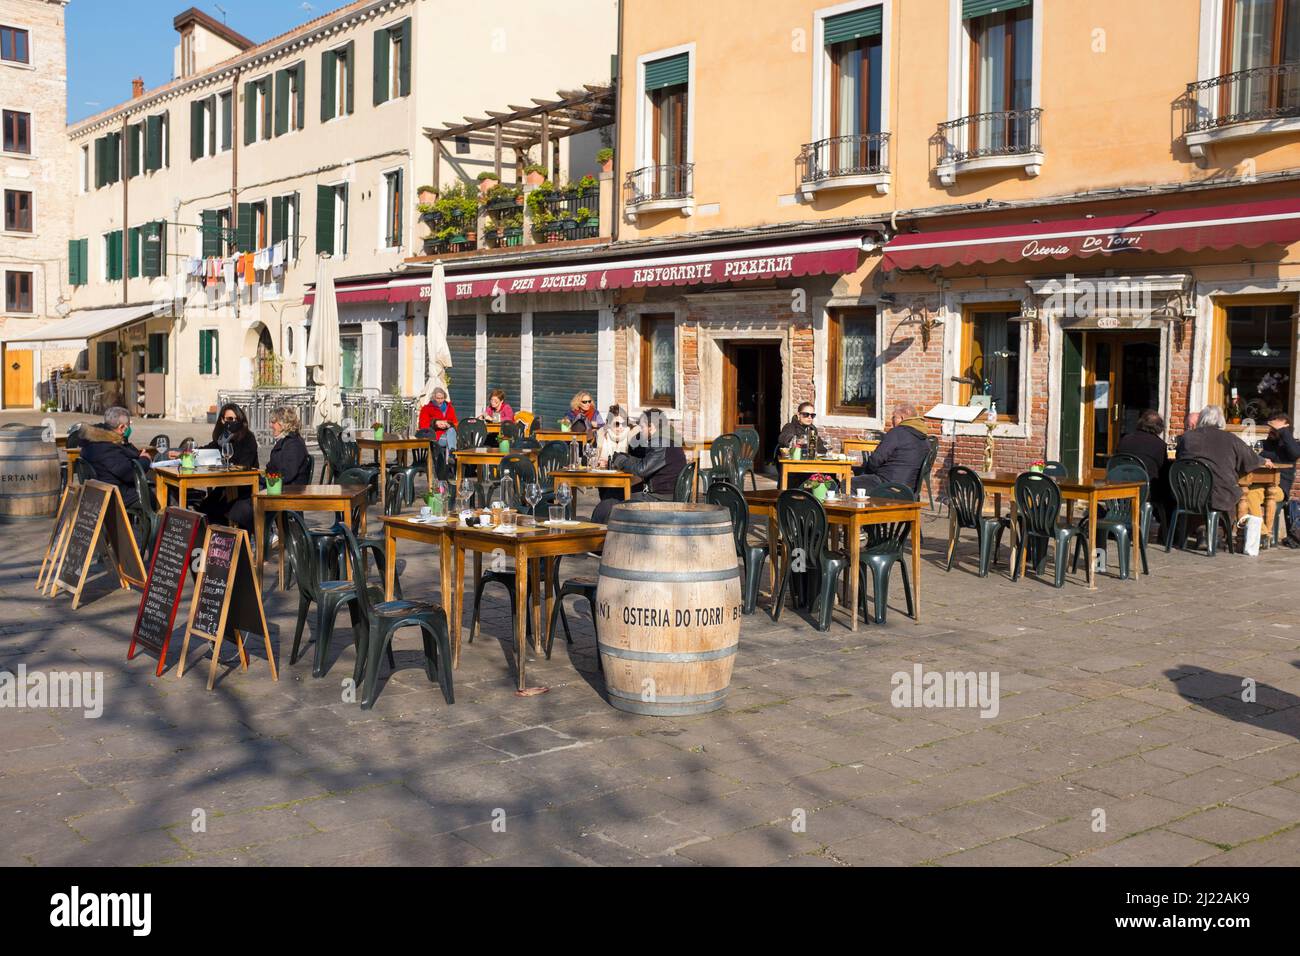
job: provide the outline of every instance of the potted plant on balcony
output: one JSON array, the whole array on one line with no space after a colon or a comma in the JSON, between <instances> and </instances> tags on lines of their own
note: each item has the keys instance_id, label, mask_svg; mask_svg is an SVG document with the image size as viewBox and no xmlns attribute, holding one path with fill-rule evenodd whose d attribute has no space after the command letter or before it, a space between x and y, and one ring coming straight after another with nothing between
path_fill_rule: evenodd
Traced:
<instances>
[{"instance_id":1,"label":"potted plant on balcony","mask_svg":"<svg viewBox=\"0 0 1300 956\"><path fill-rule=\"evenodd\" d=\"M584 198L598 192L599 188L598 181L593 177L588 175L583 177L575 183L570 183L566 190L567 194L572 198Z\"/></svg>"},{"instance_id":2,"label":"potted plant on balcony","mask_svg":"<svg viewBox=\"0 0 1300 956\"><path fill-rule=\"evenodd\" d=\"M478 189L480 198L486 198L491 191L500 184L499 176L494 171L481 172L477 177Z\"/></svg>"},{"instance_id":3,"label":"potted plant on balcony","mask_svg":"<svg viewBox=\"0 0 1300 956\"><path fill-rule=\"evenodd\" d=\"M545 182L546 176L546 171L544 167L535 163L531 163L525 166L525 180L528 186L540 186Z\"/></svg>"},{"instance_id":4,"label":"potted plant on balcony","mask_svg":"<svg viewBox=\"0 0 1300 956\"><path fill-rule=\"evenodd\" d=\"M598 217L594 215L590 209L586 207L580 207L577 211L575 215L577 226L581 228L586 228L597 227L599 224Z\"/></svg>"},{"instance_id":5,"label":"potted plant on balcony","mask_svg":"<svg viewBox=\"0 0 1300 956\"><path fill-rule=\"evenodd\" d=\"M607 173L612 172L614 150L607 147L599 150L596 155L596 159L601 165L602 172Z\"/></svg>"}]
</instances>

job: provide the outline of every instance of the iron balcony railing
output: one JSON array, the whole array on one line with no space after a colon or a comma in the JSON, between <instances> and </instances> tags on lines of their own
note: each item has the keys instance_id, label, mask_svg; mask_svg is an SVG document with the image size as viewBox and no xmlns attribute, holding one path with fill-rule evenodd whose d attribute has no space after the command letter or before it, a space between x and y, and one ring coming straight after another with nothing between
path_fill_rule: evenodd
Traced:
<instances>
[{"instance_id":1,"label":"iron balcony railing","mask_svg":"<svg viewBox=\"0 0 1300 956\"><path fill-rule=\"evenodd\" d=\"M1041 108L1018 110L985 112L938 124L939 164L953 164L986 157L1026 155L1041 152Z\"/></svg>"},{"instance_id":2,"label":"iron balcony railing","mask_svg":"<svg viewBox=\"0 0 1300 956\"><path fill-rule=\"evenodd\" d=\"M1187 93L1191 108L1186 128L1187 133L1203 132L1239 123L1300 116L1300 61L1244 70L1188 84Z\"/></svg>"},{"instance_id":3,"label":"iron balcony railing","mask_svg":"<svg viewBox=\"0 0 1300 956\"><path fill-rule=\"evenodd\" d=\"M626 206L634 206L644 202L687 199L693 197L693 163L648 166L628 172L624 186L624 198Z\"/></svg>"},{"instance_id":4,"label":"iron balcony railing","mask_svg":"<svg viewBox=\"0 0 1300 956\"><path fill-rule=\"evenodd\" d=\"M889 148L890 134L886 132L838 136L804 145L797 160L802 184L814 184L837 178L889 173Z\"/></svg>"}]
</instances>

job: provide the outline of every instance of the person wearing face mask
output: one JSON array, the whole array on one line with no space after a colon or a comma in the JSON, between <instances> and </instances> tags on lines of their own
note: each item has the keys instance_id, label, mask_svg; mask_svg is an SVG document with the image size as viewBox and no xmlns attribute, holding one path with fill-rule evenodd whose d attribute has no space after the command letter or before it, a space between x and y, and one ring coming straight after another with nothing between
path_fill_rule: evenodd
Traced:
<instances>
[{"instance_id":1,"label":"person wearing face mask","mask_svg":"<svg viewBox=\"0 0 1300 956\"><path fill-rule=\"evenodd\" d=\"M103 424L83 427L79 433L80 459L93 466L96 479L118 487L127 507L138 503L133 462L138 459L147 467L152 463L152 447L142 451L129 442L132 426L130 411L123 407L115 406L107 409Z\"/></svg>"},{"instance_id":2,"label":"person wearing face mask","mask_svg":"<svg viewBox=\"0 0 1300 956\"><path fill-rule=\"evenodd\" d=\"M208 449L220 449L223 439L229 441L232 449L230 463L233 468L255 469L259 468L259 455L256 437L248 426L247 418L241 407L233 403L227 403L221 408L211 442L201 447ZM252 497L250 489L243 487L238 490L234 500L228 498L224 489L215 489L206 496L198 507L209 519L211 523L226 523L229 519L230 508L236 501ZM173 457L179 452L170 452Z\"/></svg>"}]
</instances>

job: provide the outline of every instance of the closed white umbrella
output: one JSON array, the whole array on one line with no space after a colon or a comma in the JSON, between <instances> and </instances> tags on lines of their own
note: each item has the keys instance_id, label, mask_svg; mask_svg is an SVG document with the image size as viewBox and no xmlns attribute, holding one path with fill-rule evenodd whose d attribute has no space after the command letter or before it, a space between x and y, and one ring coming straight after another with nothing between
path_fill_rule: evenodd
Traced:
<instances>
[{"instance_id":1,"label":"closed white umbrella","mask_svg":"<svg viewBox=\"0 0 1300 956\"><path fill-rule=\"evenodd\" d=\"M313 371L313 383L316 387L316 404L318 420L324 422L339 422L342 416L342 407L340 381L341 373L341 349L339 333L338 311L330 258L324 255L319 260L312 314L312 323L307 346L306 366Z\"/></svg>"},{"instance_id":2,"label":"closed white umbrella","mask_svg":"<svg viewBox=\"0 0 1300 956\"><path fill-rule=\"evenodd\" d=\"M448 344L448 308L445 289L445 268L439 259L434 264L431 277L430 308L426 331L426 346L429 371L424 393L419 404L424 405L431 401L434 388L438 387L447 388L446 370L453 366Z\"/></svg>"}]
</instances>

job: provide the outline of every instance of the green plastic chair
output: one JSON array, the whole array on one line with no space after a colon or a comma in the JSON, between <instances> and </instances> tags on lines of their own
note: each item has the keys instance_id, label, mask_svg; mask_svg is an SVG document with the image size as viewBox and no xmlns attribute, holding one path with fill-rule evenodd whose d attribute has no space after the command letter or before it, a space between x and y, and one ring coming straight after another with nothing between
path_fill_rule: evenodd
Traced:
<instances>
[{"instance_id":1,"label":"green plastic chair","mask_svg":"<svg viewBox=\"0 0 1300 956\"><path fill-rule=\"evenodd\" d=\"M537 469L528 455L513 452L503 457L498 467L497 480L491 484L492 494L500 496L500 500L508 507L516 507L523 499L523 489L525 485L537 481Z\"/></svg>"},{"instance_id":2,"label":"green plastic chair","mask_svg":"<svg viewBox=\"0 0 1300 956\"><path fill-rule=\"evenodd\" d=\"M946 570L951 571L961 530L972 529L976 532L979 551L979 577L987 577L990 565L995 566L1003 532L1010 527L1010 520L1006 516L996 517L984 515L985 490L982 481L976 472L966 466L955 466L949 470L948 479L950 528Z\"/></svg>"},{"instance_id":3,"label":"green plastic chair","mask_svg":"<svg viewBox=\"0 0 1300 956\"><path fill-rule=\"evenodd\" d=\"M1232 520L1228 514L1212 508L1213 475L1205 463L1196 459L1179 459L1170 464L1169 483L1174 503L1166 532L1165 547L1167 553L1171 550L1180 519L1184 522L1184 533L1180 541L1180 550L1186 550L1186 519L1192 516L1203 517L1206 523L1207 554L1212 557L1217 553L1217 538L1220 524L1224 526L1226 544L1230 554L1234 552Z\"/></svg>"},{"instance_id":4,"label":"green plastic chair","mask_svg":"<svg viewBox=\"0 0 1300 956\"><path fill-rule=\"evenodd\" d=\"M808 607L815 617L819 631L828 631L832 617L834 596L839 578L847 563L844 557L826 548L828 525L824 509L811 493L797 488L781 492L777 500L777 517L785 555L780 571L780 580L773 602L772 621L779 621L788 589L793 589L797 607ZM815 584L817 588L816 603L810 600ZM802 562L804 570L794 571L795 565ZM799 574L800 579L792 583L792 574Z\"/></svg>"},{"instance_id":5,"label":"green plastic chair","mask_svg":"<svg viewBox=\"0 0 1300 956\"><path fill-rule=\"evenodd\" d=\"M757 490L755 464L760 444L760 439L756 428L752 426L738 426L733 433L741 440L741 450L737 462L738 481L736 486L743 490L744 478L747 473L753 490Z\"/></svg>"},{"instance_id":6,"label":"green plastic chair","mask_svg":"<svg viewBox=\"0 0 1300 956\"><path fill-rule=\"evenodd\" d=\"M457 437L457 450L464 450L487 447L488 442L488 433L486 425L481 419L473 418L461 421L456 427Z\"/></svg>"},{"instance_id":7,"label":"green plastic chair","mask_svg":"<svg viewBox=\"0 0 1300 956\"><path fill-rule=\"evenodd\" d=\"M539 483L547 490L552 489L554 484L552 474L557 469L567 468L570 462L570 453L569 442L557 441L546 442L538 454L536 464L536 472Z\"/></svg>"},{"instance_id":8,"label":"green plastic chair","mask_svg":"<svg viewBox=\"0 0 1300 956\"><path fill-rule=\"evenodd\" d=\"M134 536L147 566L152 554L154 543L161 524L161 513L157 510L155 496L148 483L147 474L142 464L136 460L132 462L135 486L138 501L127 508L128 517L132 522Z\"/></svg>"},{"instance_id":9,"label":"green plastic chair","mask_svg":"<svg viewBox=\"0 0 1300 956\"><path fill-rule=\"evenodd\" d=\"M370 710L378 695L378 683L382 655L387 652L390 669L396 669L391 647L395 633L401 628L415 626L421 629L426 674L431 683L438 683L446 703L454 704L452 661L447 616L443 608L429 603L404 600L382 601L382 589L368 583L362 550L350 528L339 523L336 527L351 559L353 587L361 623L358 654L364 653L366 658L363 670L361 709Z\"/></svg>"},{"instance_id":10,"label":"green plastic chair","mask_svg":"<svg viewBox=\"0 0 1300 956\"><path fill-rule=\"evenodd\" d=\"M495 583L505 588L510 603L512 626L518 612L517 574L514 568L498 570L491 569L484 572L475 586L470 633L467 643L472 643L479 633L482 596L487 585ZM556 502L554 492L546 492L533 509L534 518L543 520L549 516L549 507ZM528 593L525 597L523 610L527 635L532 635L532 621L528 609L528 600L531 596L534 583L530 578ZM565 512L566 519L573 519L574 504L571 500ZM556 557L554 569L554 578L558 583L559 561ZM568 625L561 608L560 612L567 636ZM552 608L552 618L556 611Z\"/></svg>"},{"instance_id":11,"label":"green plastic chair","mask_svg":"<svg viewBox=\"0 0 1300 956\"><path fill-rule=\"evenodd\" d=\"M705 493L714 481L724 481L736 486L740 485L739 464L742 448L742 441L737 435L729 433L718 436L712 441L710 449L711 467L702 471L699 476Z\"/></svg>"},{"instance_id":12,"label":"green plastic chair","mask_svg":"<svg viewBox=\"0 0 1300 956\"><path fill-rule=\"evenodd\" d=\"M750 518L748 505L738 487L726 481L715 481L709 487L707 497L709 503L727 508L731 518L737 556L741 561L745 571L742 611L746 616L755 612L763 569L769 555L768 544L754 544L749 540Z\"/></svg>"},{"instance_id":13,"label":"green plastic chair","mask_svg":"<svg viewBox=\"0 0 1300 956\"><path fill-rule=\"evenodd\" d=\"M1111 538L1115 541L1118 552L1118 564L1121 580L1127 580L1130 573L1132 523L1131 502L1124 500L1109 501L1106 511L1098 517L1097 534L1104 548ZM1144 486L1141 492L1143 530L1140 551L1144 573L1149 573L1146 558L1146 537L1149 530L1148 474L1144 466L1139 462L1135 465L1127 462L1116 462L1112 460L1107 463L1107 480L1120 482L1141 481ZM1077 570L1079 560L1085 551L1088 533L1088 519L1085 513L1079 523L1080 534L1075 544L1071 566L1071 573Z\"/></svg>"},{"instance_id":14,"label":"green plastic chair","mask_svg":"<svg viewBox=\"0 0 1300 956\"><path fill-rule=\"evenodd\" d=\"M697 467L697 463L691 461L679 474L674 487L674 501L680 503L691 503L694 491L694 484Z\"/></svg>"},{"instance_id":15,"label":"green plastic chair","mask_svg":"<svg viewBox=\"0 0 1300 956\"><path fill-rule=\"evenodd\" d=\"M1027 472L1018 476L1013 488L1017 507L1017 546L1013 554L1013 581L1019 578L1033 541L1043 542L1041 553L1034 567L1035 573L1041 575L1047 559L1046 542L1054 542L1055 587L1063 588L1068 547L1079 534L1079 527L1059 524L1061 499L1060 491L1054 479L1044 473Z\"/></svg>"},{"instance_id":16,"label":"green plastic chair","mask_svg":"<svg viewBox=\"0 0 1300 956\"><path fill-rule=\"evenodd\" d=\"M864 543L860 551L859 572L859 608L865 620L872 621L867 615L868 583L873 585L875 608L874 623L880 625L887 622L889 578L894 565L900 567L908 615L915 615L910 574L903 552L911 529L911 523L904 521L891 524L871 524L866 526ZM871 496L906 501L915 501L913 489L899 483L889 483L871 490Z\"/></svg>"}]
</instances>

